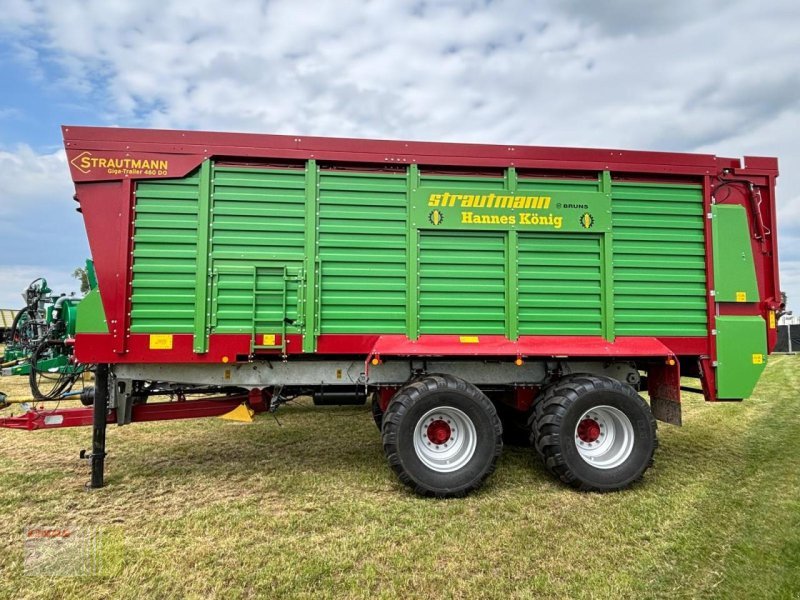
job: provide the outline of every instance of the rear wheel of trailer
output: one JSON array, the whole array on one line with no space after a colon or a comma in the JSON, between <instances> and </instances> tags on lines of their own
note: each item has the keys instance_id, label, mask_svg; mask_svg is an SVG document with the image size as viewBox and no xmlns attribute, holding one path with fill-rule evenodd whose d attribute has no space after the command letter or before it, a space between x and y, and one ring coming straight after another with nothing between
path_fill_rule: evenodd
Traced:
<instances>
[{"instance_id":1,"label":"rear wheel of trailer","mask_svg":"<svg viewBox=\"0 0 800 600\"><path fill-rule=\"evenodd\" d=\"M537 402L530 421L532 441L546 468L563 482L585 491L611 491L623 489L637 481L652 464L657 442L655 420L647 404L631 386L611 378L588 375L575 375L563 379L549 388Z\"/></svg>"}]
</instances>

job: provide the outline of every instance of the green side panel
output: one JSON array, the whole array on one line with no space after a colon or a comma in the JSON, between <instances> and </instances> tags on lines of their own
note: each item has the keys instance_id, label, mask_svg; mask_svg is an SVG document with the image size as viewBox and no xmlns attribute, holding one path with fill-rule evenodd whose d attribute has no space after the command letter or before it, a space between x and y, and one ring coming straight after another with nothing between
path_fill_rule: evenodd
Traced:
<instances>
[{"instance_id":1,"label":"green side panel","mask_svg":"<svg viewBox=\"0 0 800 600\"><path fill-rule=\"evenodd\" d=\"M301 332L298 322L302 315L299 304L297 279L303 271L305 240L305 169L259 169L215 166L213 177L210 253L212 276L211 333L246 333L277 334L283 332L284 319L288 319L287 333ZM283 295L284 274L288 277Z\"/></svg>"},{"instance_id":2,"label":"green side panel","mask_svg":"<svg viewBox=\"0 0 800 600\"><path fill-rule=\"evenodd\" d=\"M745 208L739 205L713 205L712 210L712 221L714 280L717 302L759 302L759 297L748 220Z\"/></svg>"},{"instance_id":3,"label":"green side panel","mask_svg":"<svg viewBox=\"0 0 800 600\"><path fill-rule=\"evenodd\" d=\"M407 175L337 171L321 171L319 177L319 218L318 248L320 271L320 333L406 333L407 281Z\"/></svg>"},{"instance_id":4,"label":"green side panel","mask_svg":"<svg viewBox=\"0 0 800 600\"><path fill-rule=\"evenodd\" d=\"M703 199L701 186L630 183L614 182L612 187L614 310L614 333L621 336L707 336L707 317Z\"/></svg>"},{"instance_id":5,"label":"green side panel","mask_svg":"<svg viewBox=\"0 0 800 600\"><path fill-rule=\"evenodd\" d=\"M84 298L77 304L76 333L109 333L99 290L95 287L94 289L90 290Z\"/></svg>"},{"instance_id":6,"label":"green side panel","mask_svg":"<svg viewBox=\"0 0 800 600\"><path fill-rule=\"evenodd\" d=\"M603 335L603 315L602 258L601 235L553 234L532 234L520 232L518 236L518 275L519 333L523 335Z\"/></svg>"},{"instance_id":7,"label":"green side panel","mask_svg":"<svg viewBox=\"0 0 800 600\"><path fill-rule=\"evenodd\" d=\"M501 232L423 231L420 235L419 266L420 289L419 296L420 334L504 334L506 327L505 315L506 305L506 234Z\"/></svg>"},{"instance_id":8,"label":"green side panel","mask_svg":"<svg viewBox=\"0 0 800 600\"><path fill-rule=\"evenodd\" d=\"M194 333L196 271L198 246L197 242L199 177L197 173L181 179L139 181L136 188L136 204L131 310L131 331L135 333Z\"/></svg>"},{"instance_id":9,"label":"green side panel","mask_svg":"<svg viewBox=\"0 0 800 600\"><path fill-rule=\"evenodd\" d=\"M717 316L716 320L717 336L717 391L720 399L743 399L750 396L765 366L767 358L766 337L766 325L764 319L758 316Z\"/></svg>"}]
</instances>

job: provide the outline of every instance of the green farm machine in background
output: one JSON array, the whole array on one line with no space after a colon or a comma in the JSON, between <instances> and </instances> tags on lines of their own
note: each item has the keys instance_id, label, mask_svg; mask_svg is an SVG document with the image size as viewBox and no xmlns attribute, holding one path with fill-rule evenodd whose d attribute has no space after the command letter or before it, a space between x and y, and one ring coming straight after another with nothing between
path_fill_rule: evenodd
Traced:
<instances>
[{"instance_id":1,"label":"green farm machine in background","mask_svg":"<svg viewBox=\"0 0 800 600\"><path fill-rule=\"evenodd\" d=\"M72 343L75 333L79 298L54 294L43 277L32 281L24 292L25 306L17 312L4 340L4 353L0 358L0 376L28 376L33 397L39 400L60 398L69 393L75 382L79 380L88 367L74 360ZM92 262L88 260L86 270L91 290L97 286Z\"/></svg>"}]
</instances>

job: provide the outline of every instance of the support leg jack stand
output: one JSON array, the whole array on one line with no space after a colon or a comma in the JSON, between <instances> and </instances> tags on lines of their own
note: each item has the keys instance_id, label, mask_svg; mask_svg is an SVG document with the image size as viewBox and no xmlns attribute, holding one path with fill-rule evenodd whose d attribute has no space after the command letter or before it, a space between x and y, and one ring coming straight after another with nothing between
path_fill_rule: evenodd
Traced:
<instances>
[{"instance_id":1,"label":"support leg jack stand","mask_svg":"<svg viewBox=\"0 0 800 600\"><path fill-rule=\"evenodd\" d=\"M92 452L87 455L85 451L81 451L81 458L85 458L91 461L91 480L88 487L93 489L102 488L104 484L104 470L107 419L109 394L109 368L107 364L98 364L95 376L95 389L93 409Z\"/></svg>"}]
</instances>

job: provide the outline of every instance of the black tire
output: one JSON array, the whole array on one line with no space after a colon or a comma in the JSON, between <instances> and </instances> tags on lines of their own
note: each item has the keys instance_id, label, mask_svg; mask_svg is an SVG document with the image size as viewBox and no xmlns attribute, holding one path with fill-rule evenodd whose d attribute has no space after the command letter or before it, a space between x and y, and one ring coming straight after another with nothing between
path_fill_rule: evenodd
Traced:
<instances>
[{"instance_id":1,"label":"black tire","mask_svg":"<svg viewBox=\"0 0 800 600\"><path fill-rule=\"evenodd\" d=\"M657 447L656 422L647 404L631 386L611 378L591 375L573 375L565 378L548 388L536 402L530 422L532 434L531 439L546 468L565 483L580 490L604 492L624 489L640 479L653 462L654 451ZM633 434L633 441L630 453L619 465L603 469L595 467L582 457L578 449L576 430L580 418L591 408L608 406L621 412L629 419Z\"/></svg>"},{"instance_id":2,"label":"black tire","mask_svg":"<svg viewBox=\"0 0 800 600\"><path fill-rule=\"evenodd\" d=\"M443 498L462 497L481 486L494 470L502 449L502 427L493 404L477 387L452 375L430 375L399 390L392 399L383 417L382 441L389 464L402 482L421 495ZM474 429L475 449L463 466L451 472L438 471L425 464L415 448L414 440L417 427L423 417L436 409L459 411L468 418Z\"/></svg>"},{"instance_id":3,"label":"black tire","mask_svg":"<svg viewBox=\"0 0 800 600\"><path fill-rule=\"evenodd\" d=\"M379 431L382 431L382 424L384 413L380 406L380 401L379 403L380 396L377 392L372 395L371 408L372 417Z\"/></svg>"}]
</instances>

